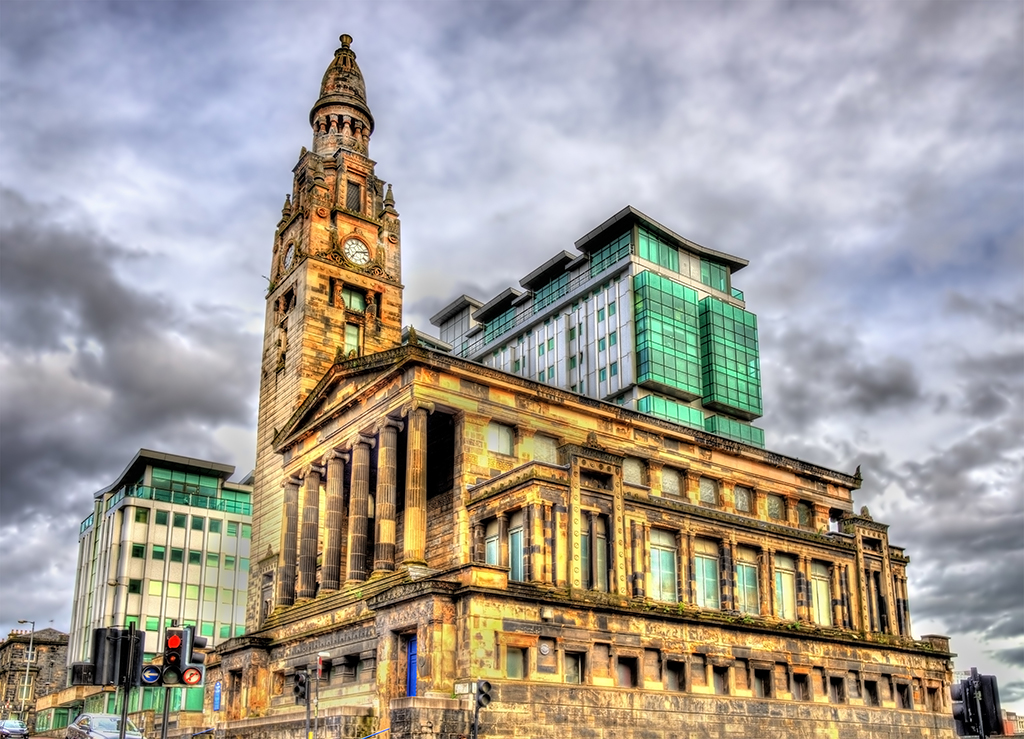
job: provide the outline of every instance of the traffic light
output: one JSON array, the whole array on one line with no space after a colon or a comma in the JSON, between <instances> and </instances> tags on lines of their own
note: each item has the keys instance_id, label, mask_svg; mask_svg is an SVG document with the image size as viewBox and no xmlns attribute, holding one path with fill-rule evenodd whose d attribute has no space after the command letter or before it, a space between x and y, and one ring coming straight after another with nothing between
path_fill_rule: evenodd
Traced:
<instances>
[{"instance_id":1,"label":"traffic light","mask_svg":"<svg viewBox=\"0 0 1024 739\"><path fill-rule=\"evenodd\" d=\"M193 626L186 626L183 633L181 676L184 683L189 686L197 686L203 683L205 672L204 664L207 655L202 651L207 645L206 637L196 635Z\"/></svg>"},{"instance_id":2,"label":"traffic light","mask_svg":"<svg viewBox=\"0 0 1024 739\"><path fill-rule=\"evenodd\" d=\"M182 629L168 628L165 633L165 645L163 659L162 684L167 686L180 684L182 680L182 674L184 669L186 649L185 642L185 631Z\"/></svg>"},{"instance_id":3,"label":"traffic light","mask_svg":"<svg viewBox=\"0 0 1024 739\"><path fill-rule=\"evenodd\" d=\"M129 685L136 686L140 684L143 664L144 642L144 632L129 629L107 628L98 628L93 630L92 655L92 669L91 682L78 684L91 684L101 686L122 685L127 681ZM73 669L72 680L85 680L87 672L86 663L81 663L77 676Z\"/></svg>"},{"instance_id":4,"label":"traffic light","mask_svg":"<svg viewBox=\"0 0 1024 739\"><path fill-rule=\"evenodd\" d=\"M492 700L492 696L490 695L491 685L487 680L477 680L476 703L479 708L486 708Z\"/></svg>"},{"instance_id":5,"label":"traffic light","mask_svg":"<svg viewBox=\"0 0 1024 739\"><path fill-rule=\"evenodd\" d=\"M294 680L293 692L296 704L303 704L307 703L309 699L308 682L308 674L304 671L299 671L295 673Z\"/></svg>"},{"instance_id":6,"label":"traffic light","mask_svg":"<svg viewBox=\"0 0 1024 739\"><path fill-rule=\"evenodd\" d=\"M117 673L119 663L118 646L119 629L97 628L93 630L92 653L93 677L92 685L116 685L118 681Z\"/></svg>"},{"instance_id":7,"label":"traffic light","mask_svg":"<svg viewBox=\"0 0 1024 739\"><path fill-rule=\"evenodd\" d=\"M976 715L976 704L973 684L971 680L967 679L952 683L950 687L952 703L952 712L955 722L955 729L958 736L974 735L978 733L978 724Z\"/></svg>"},{"instance_id":8,"label":"traffic light","mask_svg":"<svg viewBox=\"0 0 1024 739\"><path fill-rule=\"evenodd\" d=\"M980 684L981 714L980 719L986 736L998 736L1004 734L1004 727L996 677L992 675L979 675Z\"/></svg>"}]
</instances>

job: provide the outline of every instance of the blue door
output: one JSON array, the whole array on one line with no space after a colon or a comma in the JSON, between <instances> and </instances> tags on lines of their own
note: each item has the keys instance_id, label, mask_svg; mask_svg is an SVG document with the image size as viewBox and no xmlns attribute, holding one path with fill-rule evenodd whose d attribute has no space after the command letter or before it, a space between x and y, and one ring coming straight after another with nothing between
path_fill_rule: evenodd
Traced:
<instances>
[{"instance_id":1,"label":"blue door","mask_svg":"<svg viewBox=\"0 0 1024 739\"><path fill-rule=\"evenodd\" d=\"M414 636L408 639L407 646L407 667L406 696L413 697L417 695L416 689L417 683L417 638Z\"/></svg>"}]
</instances>

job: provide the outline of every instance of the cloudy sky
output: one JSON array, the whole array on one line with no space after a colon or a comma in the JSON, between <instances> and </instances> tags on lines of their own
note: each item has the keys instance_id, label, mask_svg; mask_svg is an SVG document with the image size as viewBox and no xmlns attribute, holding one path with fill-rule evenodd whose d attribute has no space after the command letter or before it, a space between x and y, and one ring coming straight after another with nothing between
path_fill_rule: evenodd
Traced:
<instances>
[{"instance_id":1,"label":"cloudy sky","mask_svg":"<svg viewBox=\"0 0 1024 739\"><path fill-rule=\"evenodd\" d=\"M783 3L517 2L4 2L0 17L0 634L24 619L68 629L79 522L89 513L91 494L113 480L141 446L234 463L240 476L253 467L260 336L274 230L300 148L312 142L307 116L341 33L352 34L377 126L370 148L380 177L392 184L402 220L406 323L433 332L426 318L460 292L488 299L629 203L695 242L751 260L735 281L760 321L767 446L848 473L860 464L866 483L855 496L911 555L911 606L916 634L950 634L959 670L974 666L999 676L1004 706L1024 706L1024 3L1016 2Z\"/></svg>"}]
</instances>

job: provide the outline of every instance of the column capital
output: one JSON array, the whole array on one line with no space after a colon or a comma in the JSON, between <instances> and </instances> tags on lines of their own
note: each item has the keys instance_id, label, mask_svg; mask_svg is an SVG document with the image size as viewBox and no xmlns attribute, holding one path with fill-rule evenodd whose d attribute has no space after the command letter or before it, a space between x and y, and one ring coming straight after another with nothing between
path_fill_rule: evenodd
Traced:
<instances>
[{"instance_id":1,"label":"column capital","mask_svg":"<svg viewBox=\"0 0 1024 739\"><path fill-rule=\"evenodd\" d=\"M356 434L346 443L346 448L351 449L361 444L366 445L371 448L374 448L376 444L376 439L372 436L361 432Z\"/></svg>"},{"instance_id":2,"label":"column capital","mask_svg":"<svg viewBox=\"0 0 1024 739\"><path fill-rule=\"evenodd\" d=\"M417 399L415 398L402 406L400 410L400 416L403 418L407 417L411 412L418 410L425 410L428 414L432 414L435 410L435 406L433 402Z\"/></svg>"},{"instance_id":3,"label":"column capital","mask_svg":"<svg viewBox=\"0 0 1024 739\"><path fill-rule=\"evenodd\" d=\"M326 465L332 461L339 460L344 463L348 463L350 458L350 451L339 447L326 452L321 459L320 464L322 465Z\"/></svg>"},{"instance_id":4,"label":"column capital","mask_svg":"<svg viewBox=\"0 0 1024 739\"><path fill-rule=\"evenodd\" d=\"M302 474L296 474L294 473L288 476L281 484L281 487L285 487L289 485L289 484L300 485L303 483L304 477Z\"/></svg>"},{"instance_id":5,"label":"column capital","mask_svg":"<svg viewBox=\"0 0 1024 739\"><path fill-rule=\"evenodd\" d=\"M315 473L322 477L326 476L326 470L319 462L315 461L305 466L303 473L304 478L312 473Z\"/></svg>"},{"instance_id":6,"label":"column capital","mask_svg":"<svg viewBox=\"0 0 1024 739\"><path fill-rule=\"evenodd\" d=\"M404 427L402 421L386 416L377 422L374 428L374 432L378 434L385 428L395 428L399 433Z\"/></svg>"}]
</instances>

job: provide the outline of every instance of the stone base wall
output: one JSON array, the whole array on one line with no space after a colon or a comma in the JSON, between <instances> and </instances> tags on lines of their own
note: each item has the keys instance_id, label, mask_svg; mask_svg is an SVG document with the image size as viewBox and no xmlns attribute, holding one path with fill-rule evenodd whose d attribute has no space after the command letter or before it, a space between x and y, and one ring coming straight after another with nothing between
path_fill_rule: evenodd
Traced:
<instances>
[{"instance_id":1,"label":"stone base wall","mask_svg":"<svg viewBox=\"0 0 1024 739\"><path fill-rule=\"evenodd\" d=\"M563 739L807 739L954 739L952 718L943 714L731 697L671 695L642 691L502 684L491 691L495 701L480 713L480 736L495 739L556 737Z\"/></svg>"}]
</instances>

